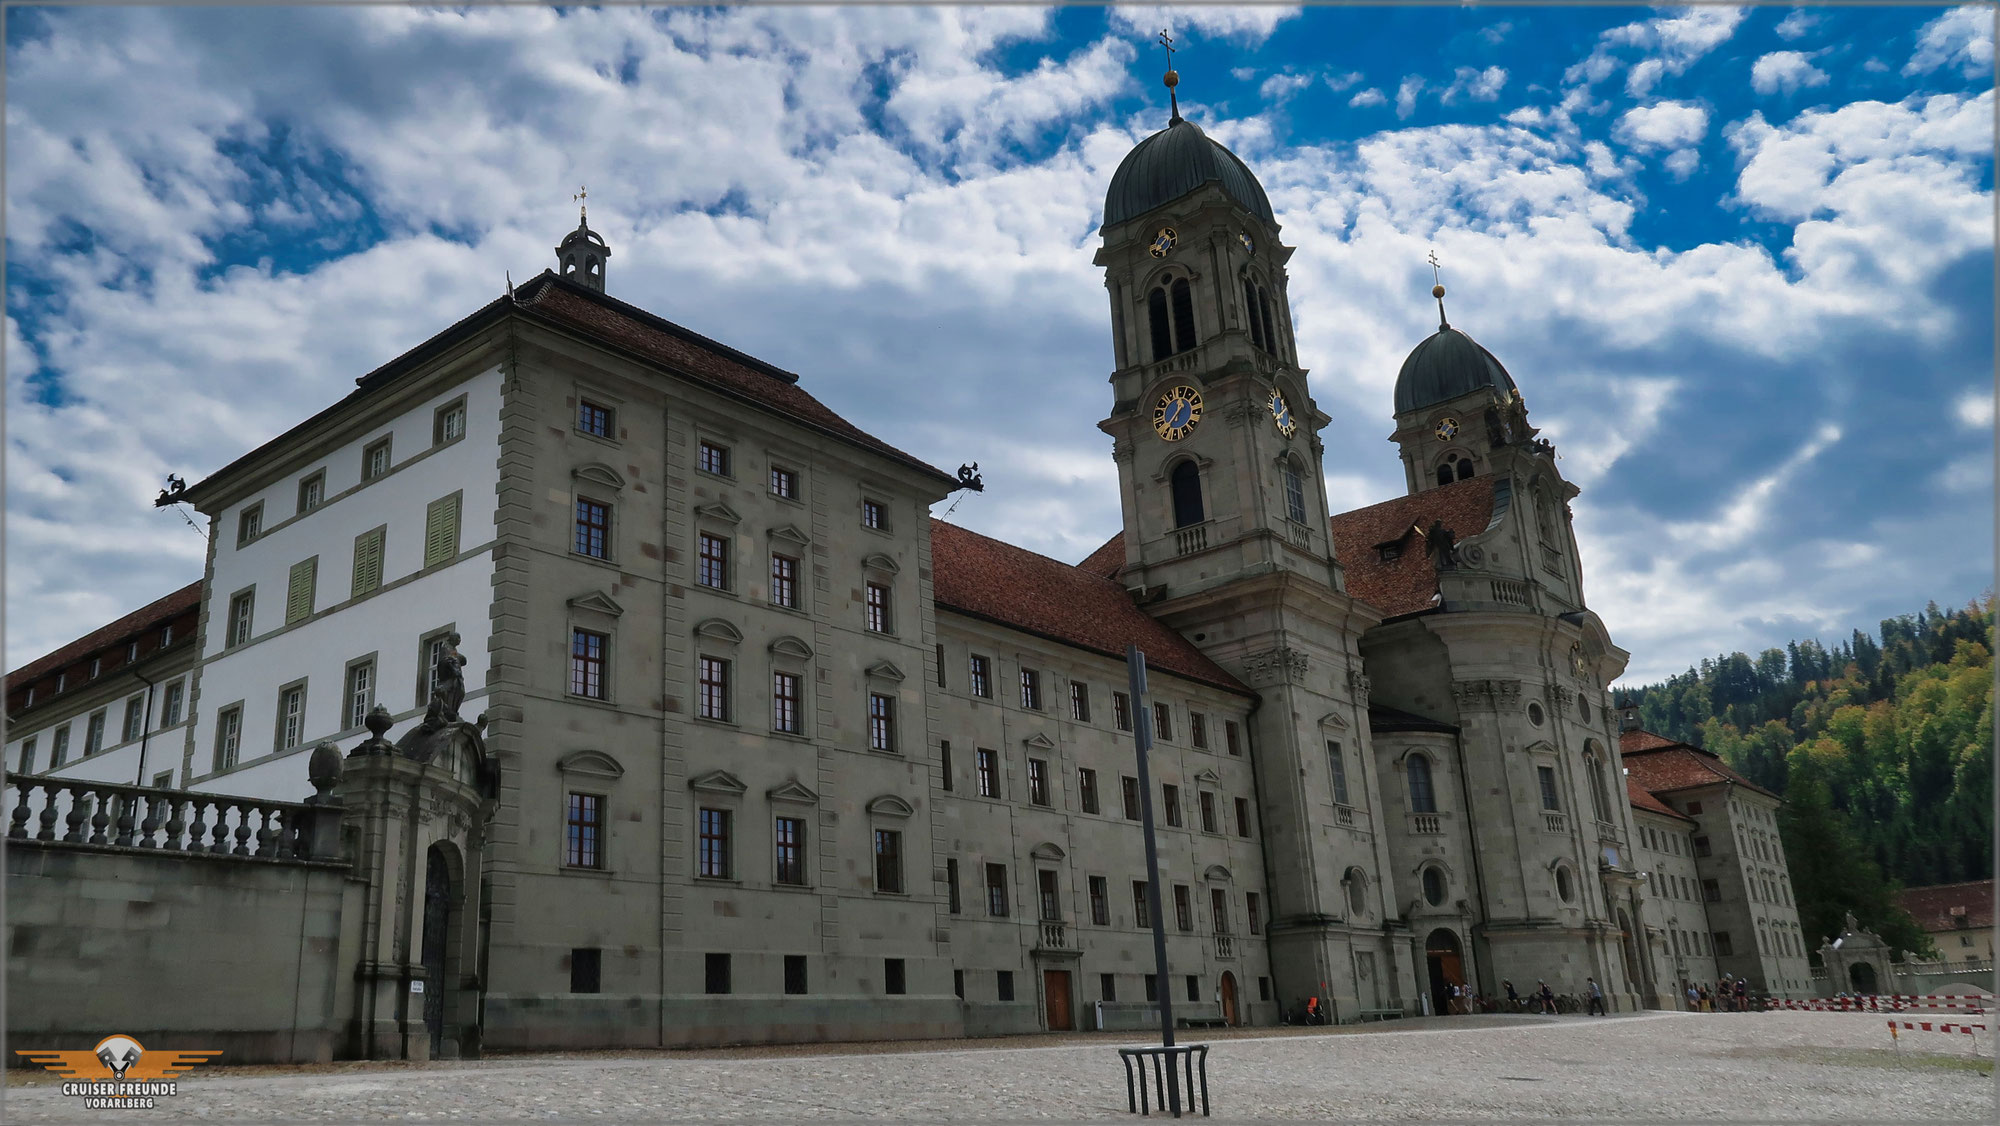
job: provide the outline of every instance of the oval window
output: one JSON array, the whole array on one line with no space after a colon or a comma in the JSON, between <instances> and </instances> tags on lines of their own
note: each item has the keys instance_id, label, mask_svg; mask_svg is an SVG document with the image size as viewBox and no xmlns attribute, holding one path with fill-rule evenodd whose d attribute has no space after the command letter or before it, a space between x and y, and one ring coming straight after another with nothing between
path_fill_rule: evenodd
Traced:
<instances>
[{"instance_id":1,"label":"oval window","mask_svg":"<svg viewBox=\"0 0 2000 1126\"><path fill-rule=\"evenodd\" d=\"M1573 898L1573 887L1568 867L1559 867L1556 871L1556 885L1560 899L1566 903L1571 902Z\"/></svg>"},{"instance_id":2,"label":"oval window","mask_svg":"<svg viewBox=\"0 0 2000 1126\"><path fill-rule=\"evenodd\" d=\"M1427 902L1433 906L1441 905L1445 898L1445 886L1441 871L1435 867L1427 867L1422 874L1423 893Z\"/></svg>"},{"instance_id":3,"label":"oval window","mask_svg":"<svg viewBox=\"0 0 2000 1126\"><path fill-rule=\"evenodd\" d=\"M1532 724L1538 727L1544 724L1545 716L1544 711L1539 703L1531 702L1527 708L1527 714Z\"/></svg>"},{"instance_id":4,"label":"oval window","mask_svg":"<svg viewBox=\"0 0 2000 1126\"><path fill-rule=\"evenodd\" d=\"M1586 697L1578 696L1578 702L1579 714L1582 721L1586 723L1590 722L1591 712L1591 707Z\"/></svg>"},{"instance_id":5,"label":"oval window","mask_svg":"<svg viewBox=\"0 0 2000 1126\"><path fill-rule=\"evenodd\" d=\"M1366 910L1365 878L1359 869L1350 869L1346 880L1348 904L1351 914L1357 917L1365 916Z\"/></svg>"}]
</instances>

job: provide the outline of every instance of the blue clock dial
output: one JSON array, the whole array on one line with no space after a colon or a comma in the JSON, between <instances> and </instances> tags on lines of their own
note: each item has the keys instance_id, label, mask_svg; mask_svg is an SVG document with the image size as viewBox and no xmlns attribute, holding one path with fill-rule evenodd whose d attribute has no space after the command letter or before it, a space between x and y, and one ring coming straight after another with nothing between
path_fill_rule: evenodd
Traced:
<instances>
[{"instance_id":1,"label":"blue clock dial","mask_svg":"<svg viewBox=\"0 0 2000 1126\"><path fill-rule=\"evenodd\" d=\"M1270 396L1268 405L1276 426L1281 435L1289 439L1296 433L1297 424L1287 403L1280 392L1274 390Z\"/></svg>"},{"instance_id":2,"label":"blue clock dial","mask_svg":"<svg viewBox=\"0 0 2000 1126\"><path fill-rule=\"evenodd\" d=\"M1153 423L1157 434L1165 441L1178 441L1185 437L1194 429L1201 419L1202 403L1200 392L1194 388L1183 385L1171 388L1160 397L1153 412Z\"/></svg>"},{"instance_id":3,"label":"blue clock dial","mask_svg":"<svg viewBox=\"0 0 2000 1126\"><path fill-rule=\"evenodd\" d=\"M1177 232L1171 227L1163 227L1159 231L1149 248L1149 253L1156 258L1164 258L1173 250L1177 242Z\"/></svg>"}]
</instances>

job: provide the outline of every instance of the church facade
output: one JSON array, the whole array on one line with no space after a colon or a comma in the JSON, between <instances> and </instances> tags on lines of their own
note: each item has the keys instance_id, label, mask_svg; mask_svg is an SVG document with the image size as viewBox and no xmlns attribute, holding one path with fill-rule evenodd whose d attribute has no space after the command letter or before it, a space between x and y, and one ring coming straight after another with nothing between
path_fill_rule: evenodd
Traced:
<instances>
[{"instance_id":1,"label":"church facade","mask_svg":"<svg viewBox=\"0 0 2000 1126\"><path fill-rule=\"evenodd\" d=\"M1804 957L1750 956L1749 935L1797 930L1782 865L1764 864L1684 905L1661 892L1683 836L1700 879L1681 774L1635 771L1608 693L1628 658L1586 603L1565 482L1501 362L1442 319L1399 373L1391 434L1406 468L1406 496L1329 516L1318 409L1293 341L1281 230L1252 171L1180 115L1135 148L1109 184L1100 248L1115 359L1103 428L1119 473L1124 530L1074 567L931 518L930 507L968 483L855 428L780 369L609 296L607 245L581 221L548 270L360 380L352 394L177 496L209 518L209 560L198 594L174 603L200 637L176 656L185 704L138 720L152 785L284 799L304 797L311 748L356 743L377 706L402 730L441 710L479 720L501 776L480 886L440 889L481 931L478 965L408 972L481 997L482 1043L493 1048L624 1046L1139 1027L1164 991L1181 1014L1268 1025L1315 996L1339 1019L1441 1009L1451 986L1605 990L1613 1008L1678 1007L1685 980L1732 971L1781 996L1806 990ZM109 626L8 678L8 766L65 777L133 780L125 743L56 763L34 756L111 695L78 670L127 640ZM1139 809L1150 801L1160 830L1161 899L1147 899ZM1132 735L1142 706L1155 738L1150 793L1137 788ZM1148 698L1129 697L1123 653L1133 643L1148 655ZM1170 980L1153 976L1152 912L1167 928ZM1775 797L1709 803L1755 826ZM1728 912L1738 947L1707 942Z\"/></svg>"}]
</instances>

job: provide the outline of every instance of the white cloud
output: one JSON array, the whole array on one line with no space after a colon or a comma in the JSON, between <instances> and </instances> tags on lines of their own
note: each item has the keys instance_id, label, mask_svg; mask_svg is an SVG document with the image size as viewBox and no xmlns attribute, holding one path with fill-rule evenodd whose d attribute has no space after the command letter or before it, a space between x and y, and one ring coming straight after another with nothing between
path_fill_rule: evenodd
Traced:
<instances>
[{"instance_id":1,"label":"white cloud","mask_svg":"<svg viewBox=\"0 0 2000 1126\"><path fill-rule=\"evenodd\" d=\"M1371 87L1358 92L1350 98L1347 104L1351 107L1366 107L1386 104L1387 97L1377 88Z\"/></svg>"},{"instance_id":2,"label":"white cloud","mask_svg":"<svg viewBox=\"0 0 2000 1126\"><path fill-rule=\"evenodd\" d=\"M1265 80L1260 86L1259 94L1267 102L1281 104L1314 82L1312 75L1298 74L1276 74Z\"/></svg>"},{"instance_id":3,"label":"white cloud","mask_svg":"<svg viewBox=\"0 0 2000 1126\"><path fill-rule=\"evenodd\" d=\"M1678 150L1670 154L1662 162L1662 166L1676 182L1686 180L1699 165L1699 152L1690 148Z\"/></svg>"},{"instance_id":4,"label":"white cloud","mask_svg":"<svg viewBox=\"0 0 2000 1126\"><path fill-rule=\"evenodd\" d=\"M1634 64L1628 72L1626 85L1627 93L1634 97L1643 97L1647 96L1665 72L1665 63L1657 58L1648 58Z\"/></svg>"},{"instance_id":5,"label":"white cloud","mask_svg":"<svg viewBox=\"0 0 2000 1126\"><path fill-rule=\"evenodd\" d=\"M1795 40L1803 36L1819 22L1819 18L1802 10L1795 9L1776 25L1775 30L1780 37L1789 40Z\"/></svg>"},{"instance_id":6,"label":"white cloud","mask_svg":"<svg viewBox=\"0 0 2000 1126\"><path fill-rule=\"evenodd\" d=\"M1234 68L1230 72L1233 78L1241 82L1249 82L1256 76L1257 72L1256 68L1247 66Z\"/></svg>"},{"instance_id":7,"label":"white cloud","mask_svg":"<svg viewBox=\"0 0 2000 1126\"><path fill-rule=\"evenodd\" d=\"M1162 29L1169 29L1179 46L1185 42L1183 38L1188 30L1251 45L1263 44L1281 23L1298 15L1300 8L1272 6L1166 6L1119 6L1106 9L1110 26L1118 32L1155 38Z\"/></svg>"},{"instance_id":8,"label":"white cloud","mask_svg":"<svg viewBox=\"0 0 2000 1126\"><path fill-rule=\"evenodd\" d=\"M1953 403L1953 414L1961 425L1974 430L1991 430L1995 422L1995 395L1989 390L1967 392Z\"/></svg>"},{"instance_id":9,"label":"white cloud","mask_svg":"<svg viewBox=\"0 0 2000 1126\"><path fill-rule=\"evenodd\" d=\"M1502 42L1511 31L1513 26L1511 22L1504 21L1497 24L1491 25L1480 30L1479 34L1482 40L1491 46L1496 46Z\"/></svg>"},{"instance_id":10,"label":"white cloud","mask_svg":"<svg viewBox=\"0 0 2000 1126\"><path fill-rule=\"evenodd\" d=\"M1787 50L1768 53L1757 59L1752 68L1752 88L1761 94L1791 93L1802 87L1825 85L1829 80L1827 74L1812 64L1810 55L1796 51Z\"/></svg>"},{"instance_id":11,"label":"white cloud","mask_svg":"<svg viewBox=\"0 0 2000 1126\"><path fill-rule=\"evenodd\" d=\"M1425 85L1424 80L1415 74L1404 77L1399 86L1396 97L1396 112L1399 119L1408 118L1414 111L1418 95Z\"/></svg>"},{"instance_id":12,"label":"white cloud","mask_svg":"<svg viewBox=\"0 0 2000 1126\"><path fill-rule=\"evenodd\" d=\"M1324 76L1324 80L1329 89L1337 93L1343 92L1361 82L1365 78L1361 71L1351 71L1343 74L1334 74L1330 73Z\"/></svg>"},{"instance_id":13,"label":"white cloud","mask_svg":"<svg viewBox=\"0 0 2000 1126\"><path fill-rule=\"evenodd\" d=\"M1461 95L1470 97L1473 101L1495 101L1508 78L1508 71L1498 66L1489 66L1482 70L1470 67L1460 67L1456 69L1453 83L1440 94L1440 101L1447 105L1453 104Z\"/></svg>"},{"instance_id":14,"label":"white cloud","mask_svg":"<svg viewBox=\"0 0 2000 1126\"><path fill-rule=\"evenodd\" d=\"M1679 75L1730 38L1745 16L1741 9L1733 6L1707 5L1682 9L1679 14L1663 16L1603 31L1591 53L1565 71L1564 81L1589 86L1605 79L1622 63L1613 51L1633 48L1645 55L1633 68L1640 73L1628 77L1629 92L1638 97L1649 93L1663 75Z\"/></svg>"},{"instance_id":15,"label":"white cloud","mask_svg":"<svg viewBox=\"0 0 2000 1126\"><path fill-rule=\"evenodd\" d=\"M1955 63L1967 78L1992 71L1994 8L1987 5L1968 5L1953 9L1929 23L1919 32L1917 49L1902 70L1905 75L1924 74Z\"/></svg>"},{"instance_id":16,"label":"white cloud","mask_svg":"<svg viewBox=\"0 0 2000 1126\"><path fill-rule=\"evenodd\" d=\"M1614 126L1614 135L1623 143L1644 150L1680 148L1697 143L1706 135L1709 118L1707 107L1691 102L1665 101L1648 106L1636 107L1626 112Z\"/></svg>"}]
</instances>

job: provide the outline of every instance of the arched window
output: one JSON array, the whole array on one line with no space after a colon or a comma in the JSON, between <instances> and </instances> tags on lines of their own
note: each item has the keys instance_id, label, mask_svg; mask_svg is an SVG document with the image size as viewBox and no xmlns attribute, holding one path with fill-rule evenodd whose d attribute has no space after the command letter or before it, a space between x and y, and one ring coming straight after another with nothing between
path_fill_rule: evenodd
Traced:
<instances>
[{"instance_id":1,"label":"arched window","mask_svg":"<svg viewBox=\"0 0 2000 1126\"><path fill-rule=\"evenodd\" d=\"M1611 804L1604 760L1596 753L1596 744L1593 739L1585 757L1587 772L1591 784L1593 807L1596 819L1601 822L1611 822Z\"/></svg>"},{"instance_id":2,"label":"arched window","mask_svg":"<svg viewBox=\"0 0 2000 1126\"><path fill-rule=\"evenodd\" d=\"M1557 523L1555 515L1555 504L1548 490L1538 483L1533 490L1533 502L1539 535L1542 543L1550 547L1557 546Z\"/></svg>"},{"instance_id":3,"label":"arched window","mask_svg":"<svg viewBox=\"0 0 2000 1126\"><path fill-rule=\"evenodd\" d=\"M1437 810L1432 781L1431 767L1428 758L1421 754L1411 754L1407 760L1407 770L1411 813L1435 813Z\"/></svg>"},{"instance_id":4,"label":"arched window","mask_svg":"<svg viewBox=\"0 0 2000 1126\"><path fill-rule=\"evenodd\" d=\"M1284 462L1282 471L1288 519L1296 523L1307 524L1305 493L1303 477L1296 464L1289 459Z\"/></svg>"},{"instance_id":5,"label":"arched window","mask_svg":"<svg viewBox=\"0 0 2000 1126\"><path fill-rule=\"evenodd\" d=\"M1257 288L1257 311L1262 321L1264 336L1269 351L1277 353L1281 350L1274 324L1267 290L1260 284Z\"/></svg>"},{"instance_id":6,"label":"arched window","mask_svg":"<svg viewBox=\"0 0 2000 1126\"><path fill-rule=\"evenodd\" d=\"M1170 477L1170 487L1173 501L1175 526L1179 528L1201 523L1205 520L1199 471L1192 460L1183 460L1174 467Z\"/></svg>"},{"instance_id":7,"label":"arched window","mask_svg":"<svg viewBox=\"0 0 2000 1126\"><path fill-rule=\"evenodd\" d=\"M1196 332L1190 283L1184 279L1177 279L1172 283L1171 294L1176 352L1185 352L1196 345Z\"/></svg>"},{"instance_id":8,"label":"arched window","mask_svg":"<svg viewBox=\"0 0 2000 1126\"><path fill-rule=\"evenodd\" d=\"M1175 354L1168 314L1167 294L1163 288L1154 288L1148 296L1148 309L1153 361L1157 362Z\"/></svg>"},{"instance_id":9,"label":"arched window","mask_svg":"<svg viewBox=\"0 0 2000 1126\"><path fill-rule=\"evenodd\" d=\"M1453 477L1453 466L1448 460L1437 467L1437 483L1441 486L1452 483Z\"/></svg>"},{"instance_id":10,"label":"arched window","mask_svg":"<svg viewBox=\"0 0 2000 1126\"><path fill-rule=\"evenodd\" d=\"M1467 458L1461 458L1457 461L1456 468L1457 479L1462 480L1471 478L1474 474L1474 466L1471 460Z\"/></svg>"},{"instance_id":11,"label":"arched window","mask_svg":"<svg viewBox=\"0 0 2000 1126\"><path fill-rule=\"evenodd\" d=\"M1256 286L1247 276L1243 281L1243 286L1246 314L1253 345L1260 349L1268 349L1261 318L1258 316Z\"/></svg>"}]
</instances>

